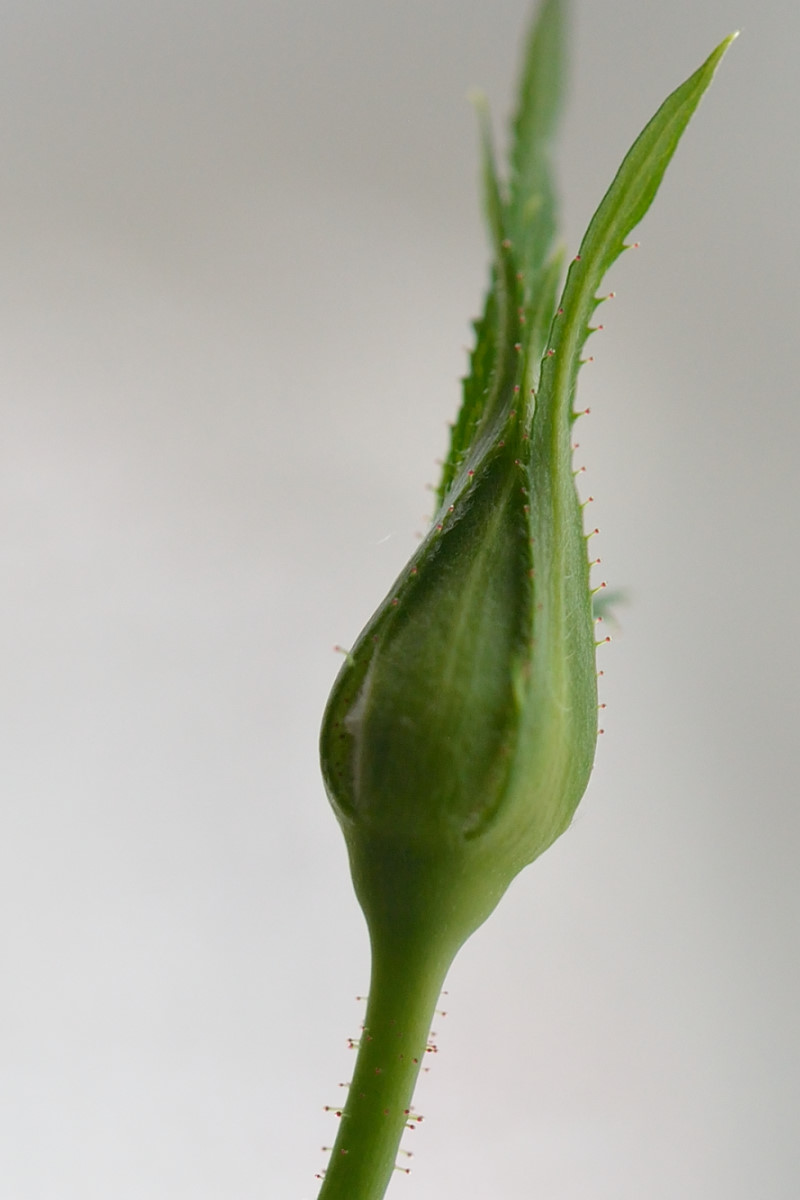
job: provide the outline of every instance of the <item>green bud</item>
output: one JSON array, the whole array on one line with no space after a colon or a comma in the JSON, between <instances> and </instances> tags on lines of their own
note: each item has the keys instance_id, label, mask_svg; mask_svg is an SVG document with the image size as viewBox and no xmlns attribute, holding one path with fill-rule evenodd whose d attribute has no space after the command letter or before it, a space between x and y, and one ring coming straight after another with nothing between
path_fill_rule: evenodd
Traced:
<instances>
[{"instance_id":1,"label":"green bud","mask_svg":"<svg viewBox=\"0 0 800 1200\"><path fill-rule=\"evenodd\" d=\"M595 752L597 707L594 629L586 541L573 471L571 447L576 380L603 276L650 205L672 153L729 40L665 103L634 144L592 221L556 304L559 261L552 256L553 194L549 178L549 144L558 97L535 88L536 62L550 61L560 33L553 23L561 6L550 3L529 47L507 193L498 183L485 119L483 123L487 206L495 256L486 313L476 325L476 344L431 531L362 633L339 674L325 713L320 744L326 789L346 838L356 890L372 931L406 943L435 936L450 953L485 919L518 871L537 857L567 828L588 782Z\"/></svg>"},{"instance_id":2,"label":"green bud","mask_svg":"<svg viewBox=\"0 0 800 1200\"><path fill-rule=\"evenodd\" d=\"M365 629L340 673L324 716L322 750L326 788L348 841L359 897L367 910L377 903L372 888L386 893L379 904L398 903L393 923L411 910L396 877L416 864L408 885L420 887L426 870L457 878L464 895L452 896L448 907L460 938L489 913L514 875L564 832L586 787L594 756L597 711L594 635L587 554L569 456L569 420L563 422L565 445L554 453L514 409L514 384L510 385L495 436L476 454L448 492L429 535Z\"/></svg>"}]
</instances>

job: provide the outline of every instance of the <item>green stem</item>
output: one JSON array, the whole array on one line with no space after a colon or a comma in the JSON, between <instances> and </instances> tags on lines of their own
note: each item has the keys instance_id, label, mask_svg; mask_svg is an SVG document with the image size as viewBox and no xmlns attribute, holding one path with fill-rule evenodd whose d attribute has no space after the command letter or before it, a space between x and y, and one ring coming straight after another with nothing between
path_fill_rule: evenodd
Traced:
<instances>
[{"instance_id":1,"label":"green stem","mask_svg":"<svg viewBox=\"0 0 800 1200\"><path fill-rule=\"evenodd\" d=\"M419 943L386 944L386 938L374 938L369 1000L354 1072L340 1124L318 1200L382 1200L395 1168L400 1140L410 1122L412 1097L418 1074L426 1053L431 1023L452 954L438 954L423 967Z\"/></svg>"}]
</instances>

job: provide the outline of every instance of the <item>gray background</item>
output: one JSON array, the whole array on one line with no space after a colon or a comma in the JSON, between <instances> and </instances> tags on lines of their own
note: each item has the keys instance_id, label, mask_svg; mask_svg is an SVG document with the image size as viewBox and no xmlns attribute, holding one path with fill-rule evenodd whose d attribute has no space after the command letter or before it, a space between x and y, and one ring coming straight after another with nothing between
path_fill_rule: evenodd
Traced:
<instances>
[{"instance_id":1,"label":"gray background","mask_svg":"<svg viewBox=\"0 0 800 1200\"><path fill-rule=\"evenodd\" d=\"M484 86L498 118L507 114L528 5L521 0L87 1L5 0L0 41L2 135L0 490L2 494L0 1180L11 1200L306 1200L336 1126L321 1106L339 1101L368 972L366 938L315 762L318 719L339 661L331 646L350 643L408 555L425 520L486 275L470 88ZM391 1196L571 1200L795 1200L798 1174L798 670L797 139L799 7L788 0L678 0L668 5L602 0L574 4L572 85L560 160L566 244L571 252L629 143L665 95L734 27L743 30L686 137L639 239L608 280L617 293L580 384L593 415L578 428L605 579L631 591L620 632L602 657L605 731L590 788L571 832L519 880L452 969L438 1056L419 1093L414 1172L393 1182Z\"/></svg>"}]
</instances>

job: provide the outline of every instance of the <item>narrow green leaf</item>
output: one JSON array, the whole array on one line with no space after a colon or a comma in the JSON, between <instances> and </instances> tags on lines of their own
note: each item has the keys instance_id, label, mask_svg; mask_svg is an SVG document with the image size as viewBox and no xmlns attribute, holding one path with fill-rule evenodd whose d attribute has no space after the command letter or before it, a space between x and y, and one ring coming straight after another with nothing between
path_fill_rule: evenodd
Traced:
<instances>
[{"instance_id":1,"label":"narrow green leaf","mask_svg":"<svg viewBox=\"0 0 800 1200\"><path fill-rule=\"evenodd\" d=\"M506 208L496 164L489 107L485 95L477 91L473 97L478 122L481 157L484 209L489 230L496 265L500 264L502 243L508 236L506 225Z\"/></svg>"},{"instance_id":2,"label":"narrow green leaf","mask_svg":"<svg viewBox=\"0 0 800 1200\"><path fill-rule=\"evenodd\" d=\"M451 434L451 442L438 491L439 504L443 504L446 495L451 500L470 463L478 454L496 426L498 413L502 412L513 389L519 366L518 356L513 348L519 337L519 283L505 224L507 215L496 167L488 107L484 96L476 93L475 100L481 142L484 206L493 249L492 277L483 316L475 325L476 343L471 355L469 373L462 382L462 404Z\"/></svg>"},{"instance_id":3,"label":"narrow green leaf","mask_svg":"<svg viewBox=\"0 0 800 1200\"><path fill-rule=\"evenodd\" d=\"M481 139L484 204L493 250L492 280L481 319L474 324L476 339L467 377L463 380L462 405L451 435L451 442L437 493L439 504L452 499L471 462L479 456L516 403L515 395L529 396L544 347L560 275L560 259L552 256L556 225L556 204L551 162L551 145L562 103L565 54L565 0L545 0L533 22L525 44L517 110L512 126L509 185L506 193L496 171L488 107L482 94L475 97Z\"/></svg>"},{"instance_id":4,"label":"narrow green leaf","mask_svg":"<svg viewBox=\"0 0 800 1200\"><path fill-rule=\"evenodd\" d=\"M530 287L551 252L556 230L556 199L552 174L551 149L564 97L566 8L565 0L545 0L528 36L523 61L518 108L512 125L511 168L507 226L517 259Z\"/></svg>"},{"instance_id":5,"label":"narrow green leaf","mask_svg":"<svg viewBox=\"0 0 800 1200\"><path fill-rule=\"evenodd\" d=\"M579 253L570 266L560 305L552 323L548 349L542 363L534 430L540 433L556 419L562 433L568 429L582 348L591 330L587 322L601 300L596 293L607 270L626 247L625 239L647 212L680 139L709 84L724 54L737 35L733 33L717 47L699 69L667 98L633 144L593 217L581 244Z\"/></svg>"},{"instance_id":6,"label":"narrow green leaf","mask_svg":"<svg viewBox=\"0 0 800 1200\"><path fill-rule=\"evenodd\" d=\"M573 474L571 440L573 401L582 348L591 330L588 321L600 301L596 294L605 272L625 247L625 239L647 210L680 139L732 38L726 39L696 72L668 97L634 143L590 223L579 252L570 267L542 362L531 431L528 470L530 485L529 517L531 542L535 549L534 651L528 685L531 697L549 696L569 733L572 745L580 747L590 768L593 755L596 716L584 701L595 685L594 634L588 560L580 505ZM534 703L526 707L533 723L526 743L534 747L528 757L535 762ZM531 768L524 755L519 758L521 775L530 774ZM574 749L564 763L572 765L579 757ZM552 745L556 735L547 733Z\"/></svg>"}]
</instances>

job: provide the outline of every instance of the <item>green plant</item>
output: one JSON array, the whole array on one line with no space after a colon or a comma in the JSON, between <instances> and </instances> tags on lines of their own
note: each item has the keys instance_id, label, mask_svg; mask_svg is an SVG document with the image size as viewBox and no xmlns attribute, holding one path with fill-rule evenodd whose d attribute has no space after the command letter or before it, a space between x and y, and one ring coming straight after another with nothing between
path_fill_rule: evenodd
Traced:
<instances>
[{"instance_id":1,"label":"green plant","mask_svg":"<svg viewBox=\"0 0 800 1200\"><path fill-rule=\"evenodd\" d=\"M493 252L492 276L438 493L439 508L430 532L347 656L325 710L320 752L326 789L346 839L354 885L369 927L373 971L363 1037L320 1200L380 1200L392 1176L435 1006L447 971L459 947L490 914L513 878L565 831L586 788L594 757L597 728L596 648L589 561L570 449L576 382L602 278L649 207L678 142L733 37L726 38L695 73L670 95L633 144L600 205L569 268L558 300L563 258L557 248L550 148L560 104L563 72L564 3L545 0L527 43L506 186L497 178L485 103L479 101L486 208Z\"/></svg>"}]
</instances>

